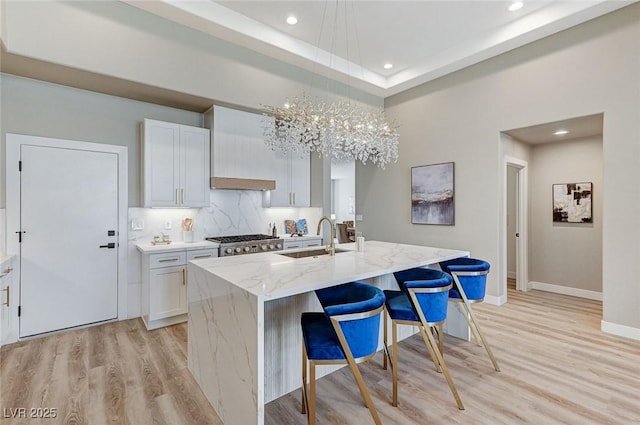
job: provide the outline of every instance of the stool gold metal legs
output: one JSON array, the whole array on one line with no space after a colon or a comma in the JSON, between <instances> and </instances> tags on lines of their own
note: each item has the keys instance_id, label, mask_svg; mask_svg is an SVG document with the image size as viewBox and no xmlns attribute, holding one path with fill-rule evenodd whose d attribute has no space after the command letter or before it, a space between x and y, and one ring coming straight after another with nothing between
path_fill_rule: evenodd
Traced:
<instances>
[{"instance_id":1,"label":"stool gold metal legs","mask_svg":"<svg viewBox=\"0 0 640 425\"><path fill-rule=\"evenodd\" d=\"M464 406L453 381L442 355L441 348L434 337L431 325L426 328L419 322L396 320L391 319L392 341L392 350L390 354L388 350L387 321L387 314L384 315L384 329L383 333L384 339L384 349L383 368L387 370L387 364L390 363L392 372L392 406L398 406L398 353L397 330L397 325L405 325L418 326L421 335L437 371L443 373L453 396L459 409L464 411ZM441 332L438 337L440 343L442 336Z\"/></svg>"},{"instance_id":2,"label":"stool gold metal legs","mask_svg":"<svg viewBox=\"0 0 640 425\"><path fill-rule=\"evenodd\" d=\"M452 272L452 276L461 298L451 299L449 300L457 303L459 309L467 322L477 344L484 346L495 370L499 372L500 369L487 341L479 327L472 309L471 304L476 301L469 300L466 295L458 276L486 274L488 272Z\"/></svg>"}]
</instances>

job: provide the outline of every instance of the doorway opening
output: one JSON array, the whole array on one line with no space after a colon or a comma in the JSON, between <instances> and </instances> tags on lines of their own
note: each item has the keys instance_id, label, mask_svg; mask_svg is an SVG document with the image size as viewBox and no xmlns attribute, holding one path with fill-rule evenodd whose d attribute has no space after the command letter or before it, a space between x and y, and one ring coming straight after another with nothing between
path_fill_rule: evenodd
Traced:
<instances>
[{"instance_id":1,"label":"doorway opening","mask_svg":"<svg viewBox=\"0 0 640 425\"><path fill-rule=\"evenodd\" d=\"M528 256L527 233L528 225L527 188L528 166L527 161L511 157L505 157L505 170L506 194L505 219L506 225L504 247L505 245L506 269L503 292L506 298L506 289L509 281L515 280L515 289L521 291L528 291Z\"/></svg>"}]
</instances>

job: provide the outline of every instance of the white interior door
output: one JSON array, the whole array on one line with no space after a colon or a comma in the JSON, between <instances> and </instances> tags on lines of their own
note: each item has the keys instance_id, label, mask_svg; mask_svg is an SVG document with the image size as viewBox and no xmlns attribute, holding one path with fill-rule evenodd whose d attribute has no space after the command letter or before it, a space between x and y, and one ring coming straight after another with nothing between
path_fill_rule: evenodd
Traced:
<instances>
[{"instance_id":1,"label":"white interior door","mask_svg":"<svg viewBox=\"0 0 640 425\"><path fill-rule=\"evenodd\" d=\"M19 152L22 169L20 173L20 225L22 242L20 243L21 293L20 337L118 318L118 154L54 147L22 145Z\"/></svg>"}]
</instances>

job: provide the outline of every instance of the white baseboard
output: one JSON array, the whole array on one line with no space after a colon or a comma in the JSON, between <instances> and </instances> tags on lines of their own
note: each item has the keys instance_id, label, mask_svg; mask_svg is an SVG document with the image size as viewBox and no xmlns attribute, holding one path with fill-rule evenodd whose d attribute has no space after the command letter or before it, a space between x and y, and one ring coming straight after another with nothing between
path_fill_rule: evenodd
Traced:
<instances>
[{"instance_id":1,"label":"white baseboard","mask_svg":"<svg viewBox=\"0 0 640 425\"><path fill-rule=\"evenodd\" d=\"M507 278L510 279L514 279L514 281L517 277L516 272L514 271L507 271Z\"/></svg>"},{"instance_id":2,"label":"white baseboard","mask_svg":"<svg viewBox=\"0 0 640 425\"><path fill-rule=\"evenodd\" d=\"M500 296L485 295L484 302L488 304L495 305L502 305L506 303L507 301L507 294Z\"/></svg>"},{"instance_id":3,"label":"white baseboard","mask_svg":"<svg viewBox=\"0 0 640 425\"><path fill-rule=\"evenodd\" d=\"M528 285L529 288L550 292L573 296L583 298L602 301L602 293L594 291L581 289L546 283L533 281L530 281Z\"/></svg>"},{"instance_id":4,"label":"white baseboard","mask_svg":"<svg viewBox=\"0 0 640 425\"><path fill-rule=\"evenodd\" d=\"M603 332L623 337L640 341L640 329L614 323L608 322L601 320L601 329Z\"/></svg>"}]
</instances>

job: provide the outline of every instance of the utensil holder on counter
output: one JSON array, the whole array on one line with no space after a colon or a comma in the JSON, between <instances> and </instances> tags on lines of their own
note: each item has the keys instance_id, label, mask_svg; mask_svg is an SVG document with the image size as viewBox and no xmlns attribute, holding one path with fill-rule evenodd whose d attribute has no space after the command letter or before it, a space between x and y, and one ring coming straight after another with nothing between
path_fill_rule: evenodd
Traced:
<instances>
[{"instance_id":1,"label":"utensil holder on counter","mask_svg":"<svg viewBox=\"0 0 640 425\"><path fill-rule=\"evenodd\" d=\"M194 242L194 238L193 231L188 231L184 230L183 233L183 242L187 243L191 243Z\"/></svg>"}]
</instances>

